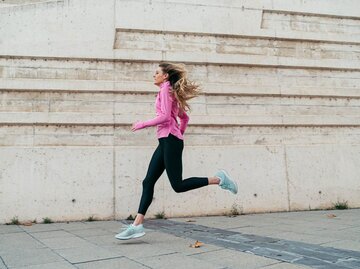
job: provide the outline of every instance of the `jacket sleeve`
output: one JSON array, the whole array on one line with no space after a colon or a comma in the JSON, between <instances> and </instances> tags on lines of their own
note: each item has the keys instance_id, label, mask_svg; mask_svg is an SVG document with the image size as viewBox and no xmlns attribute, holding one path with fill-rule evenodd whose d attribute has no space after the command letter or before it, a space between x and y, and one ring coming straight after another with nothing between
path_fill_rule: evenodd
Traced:
<instances>
[{"instance_id":1,"label":"jacket sleeve","mask_svg":"<svg viewBox=\"0 0 360 269\"><path fill-rule=\"evenodd\" d=\"M180 121L180 128L181 134L185 134L184 133L187 127L187 125L189 121L189 117L186 113L185 111L180 111L178 117L179 115Z\"/></svg>"},{"instance_id":2,"label":"jacket sleeve","mask_svg":"<svg viewBox=\"0 0 360 269\"><path fill-rule=\"evenodd\" d=\"M159 93L160 95L160 102L161 108L156 117L152 119L145 121L136 123L135 128L137 130L152 126L155 126L164 123L168 122L171 120L171 116L172 100L170 96L169 89L169 87L165 87L161 88Z\"/></svg>"}]
</instances>

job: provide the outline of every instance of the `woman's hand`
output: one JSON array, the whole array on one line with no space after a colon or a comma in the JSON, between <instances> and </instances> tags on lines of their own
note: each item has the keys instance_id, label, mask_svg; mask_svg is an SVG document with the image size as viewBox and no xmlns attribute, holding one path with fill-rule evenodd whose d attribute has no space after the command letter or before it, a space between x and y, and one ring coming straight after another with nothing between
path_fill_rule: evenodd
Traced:
<instances>
[{"instance_id":1,"label":"woman's hand","mask_svg":"<svg viewBox=\"0 0 360 269\"><path fill-rule=\"evenodd\" d=\"M142 122L137 122L133 124L131 128L132 131L134 132L138 130L143 128L143 126Z\"/></svg>"}]
</instances>

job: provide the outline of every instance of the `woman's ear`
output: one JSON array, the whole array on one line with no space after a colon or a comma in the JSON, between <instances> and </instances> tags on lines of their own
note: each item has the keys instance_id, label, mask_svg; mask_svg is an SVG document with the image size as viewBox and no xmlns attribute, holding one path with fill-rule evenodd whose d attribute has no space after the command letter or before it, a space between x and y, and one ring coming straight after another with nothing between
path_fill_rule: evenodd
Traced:
<instances>
[{"instance_id":1,"label":"woman's ear","mask_svg":"<svg viewBox=\"0 0 360 269\"><path fill-rule=\"evenodd\" d=\"M169 74L168 73L164 73L164 78L167 79L169 78Z\"/></svg>"}]
</instances>

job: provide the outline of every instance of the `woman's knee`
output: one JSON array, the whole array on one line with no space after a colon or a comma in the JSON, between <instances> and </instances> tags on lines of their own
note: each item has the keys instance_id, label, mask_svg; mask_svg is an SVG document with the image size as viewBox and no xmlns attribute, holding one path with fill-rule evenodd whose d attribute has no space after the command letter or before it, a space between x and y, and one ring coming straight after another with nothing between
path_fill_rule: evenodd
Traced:
<instances>
[{"instance_id":1,"label":"woman's knee","mask_svg":"<svg viewBox=\"0 0 360 269\"><path fill-rule=\"evenodd\" d=\"M142 183L142 185L144 189L151 188L152 188L154 184L152 184L152 181L146 178L145 178Z\"/></svg>"},{"instance_id":2,"label":"woman's knee","mask_svg":"<svg viewBox=\"0 0 360 269\"><path fill-rule=\"evenodd\" d=\"M182 184L172 184L172 186L173 190L177 193L180 193L185 191Z\"/></svg>"}]
</instances>

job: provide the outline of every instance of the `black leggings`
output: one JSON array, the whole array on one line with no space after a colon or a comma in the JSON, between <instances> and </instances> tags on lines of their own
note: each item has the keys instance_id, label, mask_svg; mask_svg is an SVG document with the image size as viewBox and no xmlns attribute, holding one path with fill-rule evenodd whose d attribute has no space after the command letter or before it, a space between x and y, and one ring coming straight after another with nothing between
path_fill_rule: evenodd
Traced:
<instances>
[{"instance_id":1,"label":"black leggings","mask_svg":"<svg viewBox=\"0 0 360 269\"><path fill-rule=\"evenodd\" d=\"M169 133L169 136L164 138L159 138L159 144L152 156L146 176L142 183L143 189L138 213L145 215L147 210L151 203L153 198L155 183L162 174L165 168L171 185L175 192L179 193L202 187L208 185L208 177L193 177L183 180L182 179L182 153L184 145L182 140Z\"/></svg>"}]
</instances>

